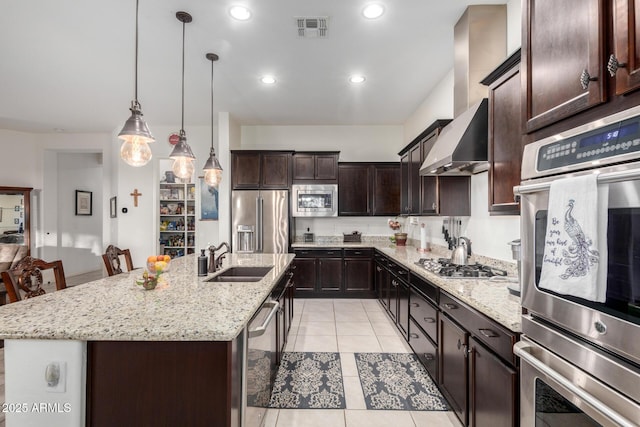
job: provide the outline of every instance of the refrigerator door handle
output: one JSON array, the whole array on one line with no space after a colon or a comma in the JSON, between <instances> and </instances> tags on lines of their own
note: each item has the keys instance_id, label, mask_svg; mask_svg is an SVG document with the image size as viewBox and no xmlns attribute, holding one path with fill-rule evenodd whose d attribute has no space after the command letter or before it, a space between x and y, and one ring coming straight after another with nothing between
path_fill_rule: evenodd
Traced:
<instances>
[{"instance_id":1,"label":"refrigerator door handle","mask_svg":"<svg viewBox=\"0 0 640 427\"><path fill-rule=\"evenodd\" d=\"M263 199L260 195L256 199L256 237L257 243L256 252L261 253L263 252Z\"/></svg>"}]
</instances>

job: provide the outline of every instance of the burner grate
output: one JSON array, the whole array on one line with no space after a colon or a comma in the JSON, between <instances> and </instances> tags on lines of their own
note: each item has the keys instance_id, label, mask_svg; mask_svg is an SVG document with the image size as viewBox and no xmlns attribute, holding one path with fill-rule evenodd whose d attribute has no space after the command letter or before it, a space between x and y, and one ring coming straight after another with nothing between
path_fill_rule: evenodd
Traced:
<instances>
[{"instance_id":1,"label":"burner grate","mask_svg":"<svg viewBox=\"0 0 640 427\"><path fill-rule=\"evenodd\" d=\"M459 265L451 263L448 258L430 259L424 258L415 263L422 266L426 270L444 277L451 278L489 278L495 276L506 276L508 272L479 263L467 265Z\"/></svg>"}]
</instances>

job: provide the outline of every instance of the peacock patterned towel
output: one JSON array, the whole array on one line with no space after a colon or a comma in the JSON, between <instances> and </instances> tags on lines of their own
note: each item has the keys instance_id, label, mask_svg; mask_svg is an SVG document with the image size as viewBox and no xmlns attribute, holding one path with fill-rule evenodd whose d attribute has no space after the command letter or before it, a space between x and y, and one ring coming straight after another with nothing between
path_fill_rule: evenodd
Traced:
<instances>
[{"instance_id":1,"label":"peacock patterned towel","mask_svg":"<svg viewBox=\"0 0 640 427\"><path fill-rule=\"evenodd\" d=\"M608 217L608 185L597 185L597 175L591 174L585 176L561 179L554 181L550 188L544 251L539 287L561 294L574 296L596 302L605 302L606 296L607 264L608 259L606 238Z\"/></svg>"}]
</instances>

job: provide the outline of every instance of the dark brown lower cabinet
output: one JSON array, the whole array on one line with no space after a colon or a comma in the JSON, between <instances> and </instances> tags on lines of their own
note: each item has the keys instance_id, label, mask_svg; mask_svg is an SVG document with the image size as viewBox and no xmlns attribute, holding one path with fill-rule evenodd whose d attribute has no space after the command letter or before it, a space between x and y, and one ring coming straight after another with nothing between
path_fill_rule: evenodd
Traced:
<instances>
[{"instance_id":1,"label":"dark brown lower cabinet","mask_svg":"<svg viewBox=\"0 0 640 427\"><path fill-rule=\"evenodd\" d=\"M341 254L340 257L332 258L318 258L318 291L324 292L328 291L335 292L341 291L343 278L342 263ZM333 254L329 254L328 256L333 256Z\"/></svg>"},{"instance_id":2,"label":"dark brown lower cabinet","mask_svg":"<svg viewBox=\"0 0 640 427\"><path fill-rule=\"evenodd\" d=\"M326 249L295 249L296 258L294 259L295 273L294 279L297 296L305 298L319 297L324 298L376 298L373 263L373 249L369 248L356 249L328 248Z\"/></svg>"},{"instance_id":3,"label":"dark brown lower cabinet","mask_svg":"<svg viewBox=\"0 0 640 427\"><path fill-rule=\"evenodd\" d=\"M440 356L440 388L463 425L467 426L468 402L468 365L467 354L469 333L460 327L445 315L441 315L439 320L440 334L439 344Z\"/></svg>"},{"instance_id":4,"label":"dark brown lower cabinet","mask_svg":"<svg viewBox=\"0 0 640 427\"><path fill-rule=\"evenodd\" d=\"M409 328L409 344L418 358L423 364L436 384L438 381L438 349L436 345L429 337L427 333L420 328L414 319L410 317Z\"/></svg>"},{"instance_id":5,"label":"dark brown lower cabinet","mask_svg":"<svg viewBox=\"0 0 640 427\"><path fill-rule=\"evenodd\" d=\"M346 293L363 292L369 292L373 294L375 292L373 276L373 265L372 252L369 248L365 251L345 249L344 262L344 289Z\"/></svg>"},{"instance_id":6,"label":"dark brown lower cabinet","mask_svg":"<svg viewBox=\"0 0 640 427\"><path fill-rule=\"evenodd\" d=\"M470 404L469 427L509 427L517 425L519 409L514 396L517 396L518 378L517 372L503 362L472 336L470 340Z\"/></svg>"},{"instance_id":7,"label":"dark brown lower cabinet","mask_svg":"<svg viewBox=\"0 0 640 427\"><path fill-rule=\"evenodd\" d=\"M306 293L315 291L317 276L316 258L303 258L298 256L294 259L295 273L295 291L298 297L306 297Z\"/></svg>"},{"instance_id":8,"label":"dark brown lower cabinet","mask_svg":"<svg viewBox=\"0 0 640 427\"><path fill-rule=\"evenodd\" d=\"M378 253L375 254L374 274L375 286L379 300L387 311L389 310L389 300L390 286L389 273L386 267L387 265L387 261L385 257Z\"/></svg>"},{"instance_id":9,"label":"dark brown lower cabinet","mask_svg":"<svg viewBox=\"0 0 640 427\"><path fill-rule=\"evenodd\" d=\"M90 341L87 345L87 425L92 427L109 426L181 426L226 427L237 425L238 421L233 409L239 407L239 396L234 396L232 385L236 380L233 367L237 356L233 342L153 341L140 342Z\"/></svg>"}]
</instances>

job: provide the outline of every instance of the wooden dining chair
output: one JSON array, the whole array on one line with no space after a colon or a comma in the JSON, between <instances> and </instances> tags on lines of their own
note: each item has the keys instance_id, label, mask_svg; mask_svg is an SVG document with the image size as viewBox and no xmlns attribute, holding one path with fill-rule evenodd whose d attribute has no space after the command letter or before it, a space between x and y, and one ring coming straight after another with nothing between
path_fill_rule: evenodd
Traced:
<instances>
[{"instance_id":1,"label":"wooden dining chair","mask_svg":"<svg viewBox=\"0 0 640 427\"><path fill-rule=\"evenodd\" d=\"M122 273L123 271L121 265L120 256L123 256L125 260L127 268L127 272L133 270L133 265L131 255L129 249L122 250L117 247L113 245L109 245L106 250L106 252L102 255L103 259L108 275L111 276Z\"/></svg>"},{"instance_id":2,"label":"wooden dining chair","mask_svg":"<svg viewBox=\"0 0 640 427\"><path fill-rule=\"evenodd\" d=\"M62 290L66 288L66 281L62 262L59 260L48 262L40 259L27 256L17 263L14 269L1 272L2 277L10 303L11 303L41 295L46 293L42 287L43 283L43 278L42 271L48 270L52 270L54 277L56 286L56 290Z\"/></svg>"}]
</instances>

